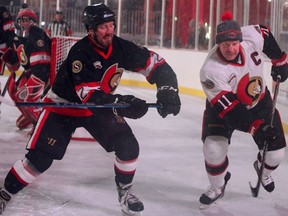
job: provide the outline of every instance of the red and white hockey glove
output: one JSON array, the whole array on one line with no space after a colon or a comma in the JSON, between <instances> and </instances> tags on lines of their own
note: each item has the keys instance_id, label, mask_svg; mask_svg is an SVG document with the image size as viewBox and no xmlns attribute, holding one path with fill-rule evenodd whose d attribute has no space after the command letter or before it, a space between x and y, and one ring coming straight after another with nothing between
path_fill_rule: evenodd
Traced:
<instances>
[{"instance_id":1,"label":"red and white hockey glove","mask_svg":"<svg viewBox=\"0 0 288 216\"><path fill-rule=\"evenodd\" d=\"M287 79L288 75L288 57L286 53L284 51L281 59L272 59L272 62L271 75L274 81L278 80L277 79L277 77L280 77L280 82L284 82Z\"/></svg>"}]
</instances>

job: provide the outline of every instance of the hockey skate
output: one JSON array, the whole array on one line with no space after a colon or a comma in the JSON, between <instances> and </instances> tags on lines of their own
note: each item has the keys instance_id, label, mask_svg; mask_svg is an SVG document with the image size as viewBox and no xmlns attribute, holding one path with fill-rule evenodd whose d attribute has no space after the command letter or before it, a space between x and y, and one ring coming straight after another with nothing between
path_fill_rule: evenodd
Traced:
<instances>
[{"instance_id":1,"label":"hockey skate","mask_svg":"<svg viewBox=\"0 0 288 216\"><path fill-rule=\"evenodd\" d=\"M119 202L123 212L126 214L133 216L138 216L142 215L142 211L144 210L144 206L142 202L132 193L132 188L131 190L132 184L128 184L121 187L119 185L117 188L119 197L118 198Z\"/></svg>"},{"instance_id":2,"label":"hockey skate","mask_svg":"<svg viewBox=\"0 0 288 216\"><path fill-rule=\"evenodd\" d=\"M2 213L3 213L6 206L9 201L10 201L11 197L7 191L5 189L1 188L0 189L0 215L2 215Z\"/></svg>"},{"instance_id":3,"label":"hockey skate","mask_svg":"<svg viewBox=\"0 0 288 216\"><path fill-rule=\"evenodd\" d=\"M231 173L229 172L227 172L224 178L225 181L223 186L219 188L213 187L214 186L209 186L208 191L204 193L203 193L199 199L200 203L200 207L198 207L202 210L207 208L213 204L217 202L216 201L224 196L225 190L227 183L229 180L231 176Z\"/></svg>"},{"instance_id":4,"label":"hockey skate","mask_svg":"<svg viewBox=\"0 0 288 216\"><path fill-rule=\"evenodd\" d=\"M261 183L264 189L268 192L272 192L274 190L275 186L274 181L271 175L265 175L263 174L261 178ZM258 161L256 160L253 165L256 171L258 176L259 176L260 170L258 166Z\"/></svg>"}]
</instances>

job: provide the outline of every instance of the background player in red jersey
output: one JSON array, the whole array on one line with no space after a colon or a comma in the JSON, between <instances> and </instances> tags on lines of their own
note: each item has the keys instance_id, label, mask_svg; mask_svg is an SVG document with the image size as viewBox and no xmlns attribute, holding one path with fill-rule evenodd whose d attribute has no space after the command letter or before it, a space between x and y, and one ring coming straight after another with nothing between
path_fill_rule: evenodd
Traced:
<instances>
[{"instance_id":1,"label":"background player in red jersey","mask_svg":"<svg viewBox=\"0 0 288 216\"><path fill-rule=\"evenodd\" d=\"M17 21L20 28L20 34L23 36L13 35L12 38L14 48L9 50L11 54L5 58L8 63L12 59L11 56L17 54L18 60L24 69L23 72L17 81L14 71L10 70L12 72L7 80L8 92L13 101L18 102L39 102L43 96L46 88L49 88L50 66L50 57L51 41L44 31L38 27L36 23L38 18L34 11L28 8L21 8L17 16ZM37 107L20 107L21 114L17 120L16 125L19 129L23 129L31 125L35 125L41 110Z\"/></svg>"},{"instance_id":2,"label":"background player in red jersey","mask_svg":"<svg viewBox=\"0 0 288 216\"><path fill-rule=\"evenodd\" d=\"M159 105L158 112L164 118L170 114L177 115L180 110L180 99L178 93L178 85L176 75L166 61L156 53L114 35L115 29L115 14L104 3L85 7L83 14L83 22L89 34L72 46L66 59L61 66L51 89L46 96L45 101L82 103L91 102L98 104L117 103L130 105L126 108L116 109L106 108L108 109L45 108L42 112L34 131L27 145L28 152L22 160L17 161L6 176L4 186L0 191L0 213L12 196L21 190L52 165L53 160L62 160L73 133L77 127L84 127L99 143L107 152L115 152L114 168L115 172L115 180L118 192L120 205L123 211L128 214L140 214L144 209L144 205L132 192L132 182L136 171L139 152L139 144L130 127L123 117L138 119L145 115L148 109L145 101L130 95L113 94L120 81L122 73L126 70L135 72L144 75L149 83L157 85L157 101Z\"/></svg>"},{"instance_id":3,"label":"background player in red jersey","mask_svg":"<svg viewBox=\"0 0 288 216\"><path fill-rule=\"evenodd\" d=\"M282 83L286 80L288 75L287 54L280 49L272 34L269 29L262 25L240 27L238 23L232 19L232 14L227 12L223 16L223 21L217 26L216 45L210 52L206 60L201 69L200 78L202 85L207 97L206 107L203 118L203 127L202 136L206 170L210 184L207 192L203 193L200 198L201 208L205 208L213 203L224 195L225 186L230 177L230 173L227 171L229 163L227 153L233 131L238 130L250 133L257 145L259 150L258 157L254 164L257 173L261 164L264 143L268 141L268 148L261 182L266 191L273 192L275 185L270 173L276 169L284 157L284 150L286 143L281 121L278 110L275 111L274 117L273 128L270 124L272 111L272 101L271 96L264 79L263 70L264 59L262 55L262 52L272 59L272 73L273 81L280 75Z\"/></svg>"}]
</instances>

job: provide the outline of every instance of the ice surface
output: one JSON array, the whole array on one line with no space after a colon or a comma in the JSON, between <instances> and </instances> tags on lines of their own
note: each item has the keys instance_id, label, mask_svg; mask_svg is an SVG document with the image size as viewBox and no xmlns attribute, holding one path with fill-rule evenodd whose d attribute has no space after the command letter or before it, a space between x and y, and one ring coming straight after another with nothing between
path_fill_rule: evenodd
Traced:
<instances>
[{"instance_id":1,"label":"ice surface","mask_svg":"<svg viewBox=\"0 0 288 216\"><path fill-rule=\"evenodd\" d=\"M198 198L208 188L208 180L206 176L202 151L201 130L202 113L204 108L204 99L181 95L182 107L180 114L176 117L172 116L162 119L154 108L149 109L148 113L140 120L127 120L131 126L141 146L139 162L134 181L134 191L145 204L144 216L265 216L288 216L288 210L288 174L287 170L288 160L286 156L284 161L273 174L276 186L273 193L268 193L261 187L258 198L252 198L248 182L251 181L252 185L256 185L257 177L252 165L256 157L257 149L250 135L239 132L234 133L229 151L230 169L232 176L227 186L224 198L211 208L204 210L199 210ZM2 216L117 216L122 215L118 202L116 188L114 182L113 161L114 157L113 153L107 153L95 142L89 142L71 141L63 161L55 161L50 169L40 176L26 188L13 197ZM26 151L25 146L28 139L27 131L18 131L15 125L15 121L20 112L14 107L8 107L2 103L1 107L0 130L0 185L3 185L5 176L15 162L23 157ZM155 91L144 89L119 86L119 93L133 94L145 99L149 102L155 102ZM1 78L2 86L4 85L3 78Z\"/></svg>"}]
</instances>

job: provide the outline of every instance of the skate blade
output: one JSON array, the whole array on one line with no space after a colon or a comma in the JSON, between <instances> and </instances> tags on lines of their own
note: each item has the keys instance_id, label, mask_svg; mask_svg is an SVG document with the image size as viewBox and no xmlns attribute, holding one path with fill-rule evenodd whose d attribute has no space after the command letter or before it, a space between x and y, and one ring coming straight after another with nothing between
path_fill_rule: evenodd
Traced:
<instances>
[{"instance_id":1,"label":"skate blade","mask_svg":"<svg viewBox=\"0 0 288 216\"><path fill-rule=\"evenodd\" d=\"M211 207L212 206L216 205L216 201L210 204L203 204L201 203L199 207L200 210L204 210Z\"/></svg>"},{"instance_id":2,"label":"skate blade","mask_svg":"<svg viewBox=\"0 0 288 216\"><path fill-rule=\"evenodd\" d=\"M127 215L132 216L143 216L143 213L141 212L127 211L122 210L122 211L124 214L122 215L126 215L125 216Z\"/></svg>"}]
</instances>

